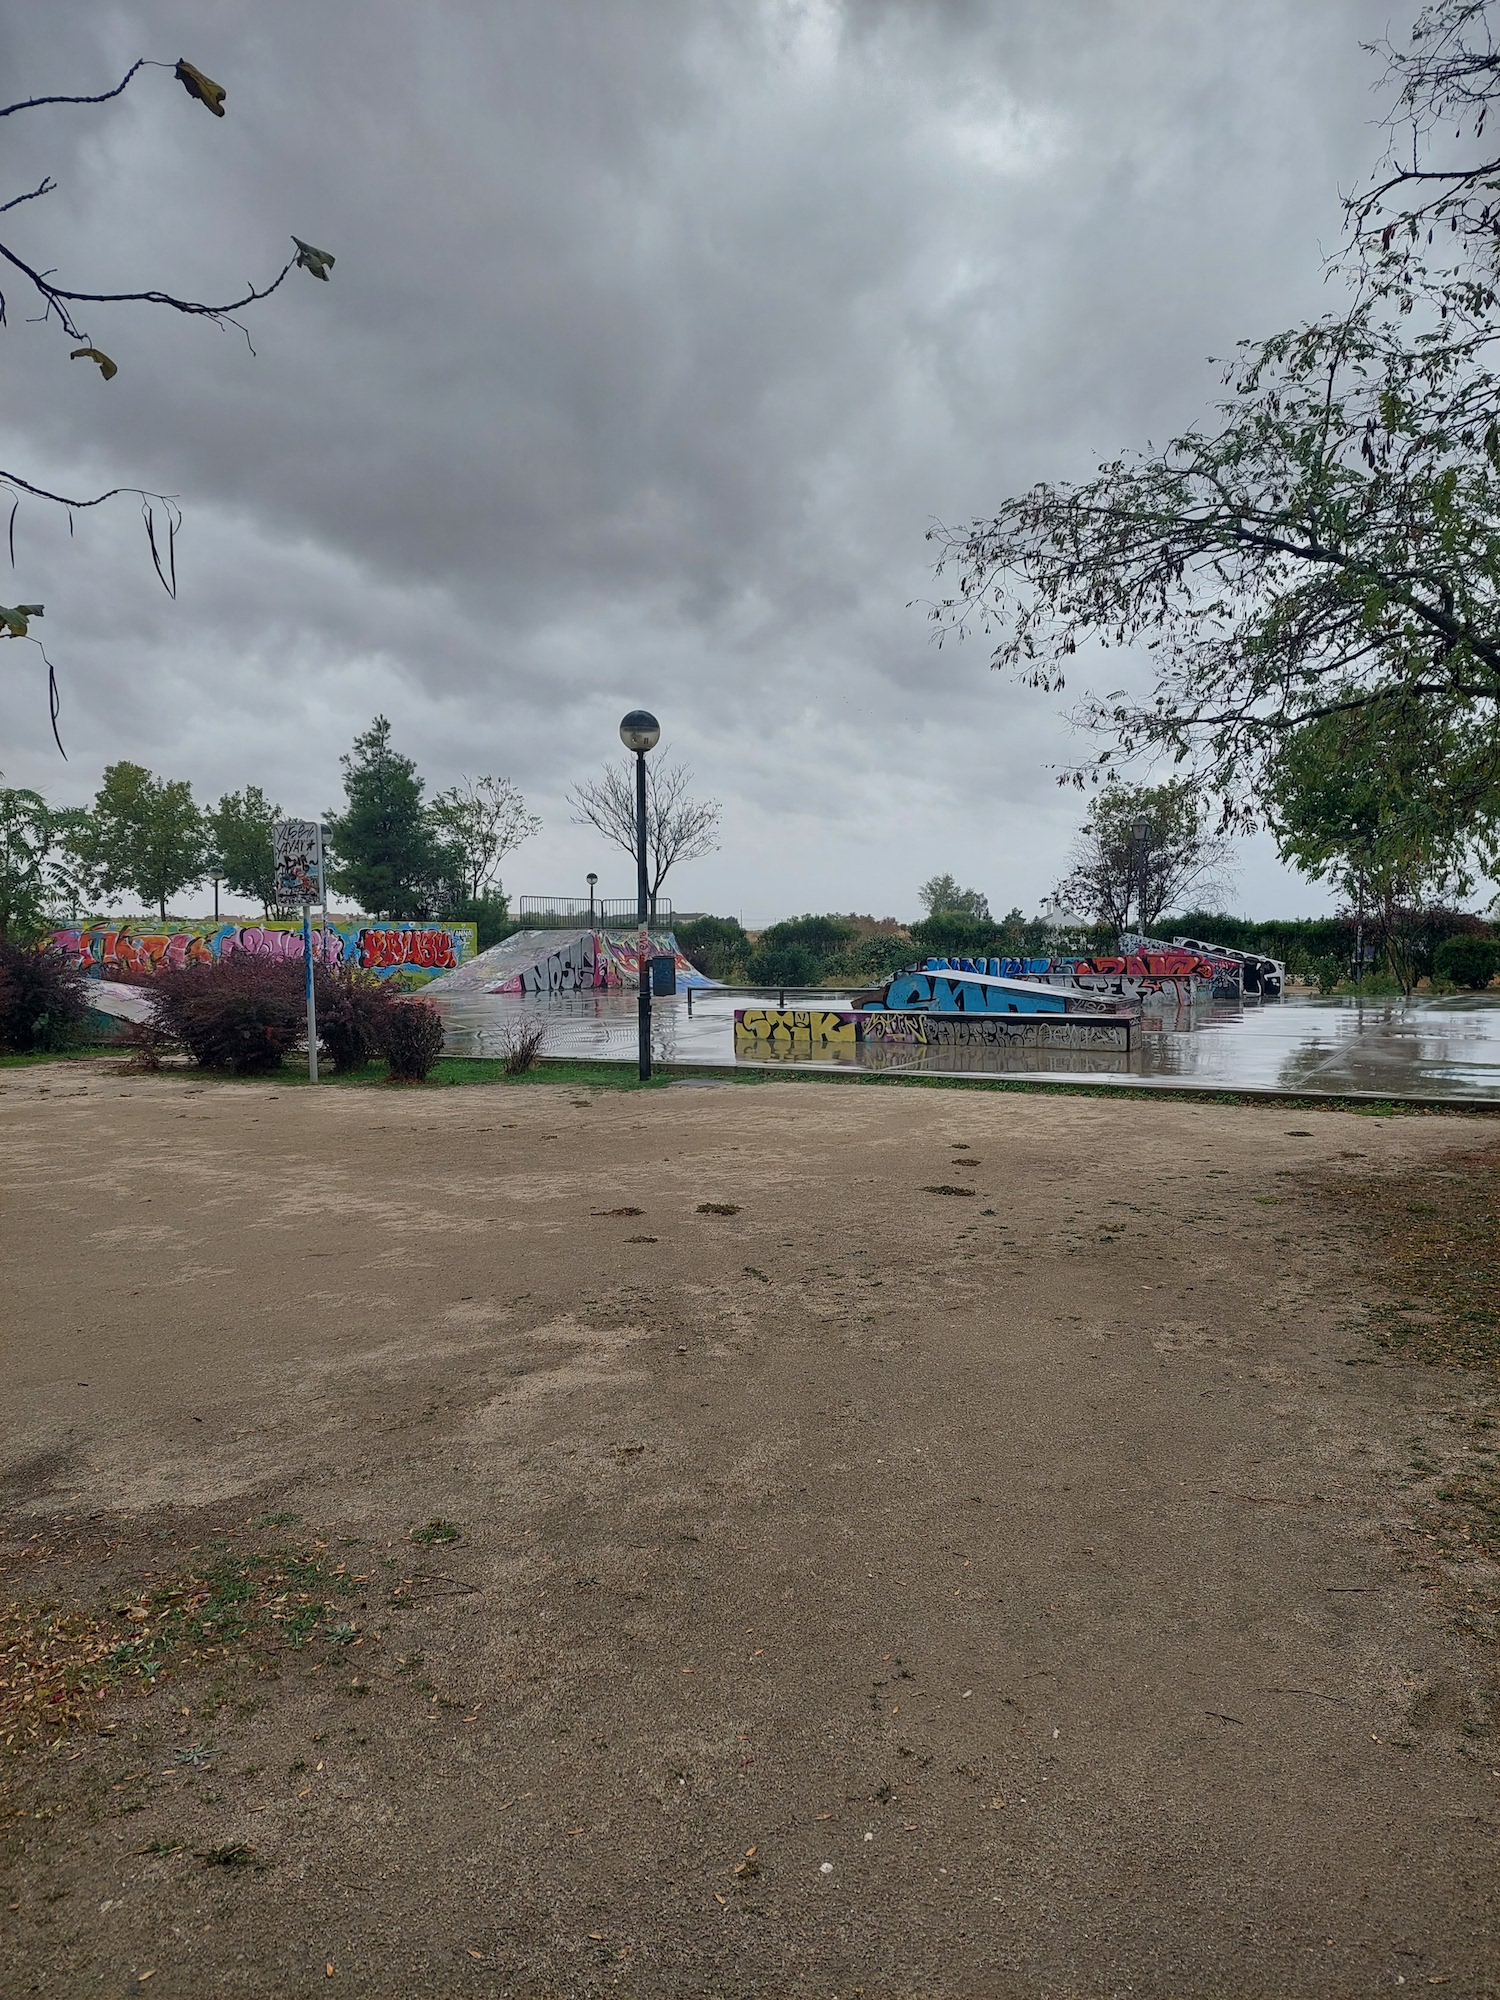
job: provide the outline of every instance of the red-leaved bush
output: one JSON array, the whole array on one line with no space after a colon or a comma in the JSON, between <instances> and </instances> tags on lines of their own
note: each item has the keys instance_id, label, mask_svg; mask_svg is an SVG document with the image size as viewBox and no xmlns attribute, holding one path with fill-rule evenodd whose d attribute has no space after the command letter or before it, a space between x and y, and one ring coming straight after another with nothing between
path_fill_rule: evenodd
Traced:
<instances>
[{"instance_id":1,"label":"red-leaved bush","mask_svg":"<svg viewBox=\"0 0 1500 2000\"><path fill-rule=\"evenodd\" d=\"M0 1053L20 1053L65 1048L75 1037L89 1013L84 978L53 946L35 949L8 942L0 942Z\"/></svg>"},{"instance_id":2,"label":"red-leaved bush","mask_svg":"<svg viewBox=\"0 0 1500 2000\"><path fill-rule=\"evenodd\" d=\"M220 961L158 971L150 986L155 1024L201 1066L246 1075L274 1071L305 1035L304 972L299 965L236 954Z\"/></svg>"},{"instance_id":3,"label":"red-leaved bush","mask_svg":"<svg viewBox=\"0 0 1500 2000\"><path fill-rule=\"evenodd\" d=\"M319 1041L327 1052L335 1070L342 1073L364 1069L383 1048L385 1032L393 1008L400 1004L397 990L374 974L353 967L323 968L316 969L316 1016Z\"/></svg>"},{"instance_id":4,"label":"red-leaved bush","mask_svg":"<svg viewBox=\"0 0 1500 2000\"><path fill-rule=\"evenodd\" d=\"M382 1025L381 1048L387 1059L392 1081L418 1082L423 1081L443 1052L444 1033L441 1017L432 1005L419 999L404 997L394 1003Z\"/></svg>"}]
</instances>

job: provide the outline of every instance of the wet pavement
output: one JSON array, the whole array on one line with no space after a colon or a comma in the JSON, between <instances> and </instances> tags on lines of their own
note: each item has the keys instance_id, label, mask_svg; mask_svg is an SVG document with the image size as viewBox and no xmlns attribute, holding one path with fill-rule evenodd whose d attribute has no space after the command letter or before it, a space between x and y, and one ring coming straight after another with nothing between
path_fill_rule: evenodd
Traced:
<instances>
[{"instance_id":1,"label":"wet pavement","mask_svg":"<svg viewBox=\"0 0 1500 2000\"><path fill-rule=\"evenodd\" d=\"M1148 1019L1128 1053L860 1046L848 1055L796 1061L797 1068L836 1071L853 1067L902 1074L1025 1076L1039 1080L1218 1089L1269 1089L1311 1094L1436 1098L1500 1102L1500 994L1371 1000L1294 995L1277 1002L1187 1009L1168 1028ZM449 1055L500 1057L518 1022L542 1021L546 1027L545 1055L627 1063L636 1059L637 1006L635 993L581 993L540 1002L513 996L459 994L441 1001ZM657 1061L780 1068L792 1059L768 1054L736 1058L732 1015L737 1006L777 1004L777 992L715 989L686 995L654 1002L653 1049ZM796 1007L848 1007L847 994L798 992L787 998Z\"/></svg>"}]
</instances>

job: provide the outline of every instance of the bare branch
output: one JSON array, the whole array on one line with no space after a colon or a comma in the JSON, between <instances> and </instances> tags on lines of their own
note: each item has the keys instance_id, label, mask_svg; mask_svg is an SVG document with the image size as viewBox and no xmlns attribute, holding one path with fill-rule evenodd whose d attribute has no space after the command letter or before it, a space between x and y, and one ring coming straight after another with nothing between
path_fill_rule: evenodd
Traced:
<instances>
[{"instance_id":1,"label":"bare branch","mask_svg":"<svg viewBox=\"0 0 1500 2000\"><path fill-rule=\"evenodd\" d=\"M679 862L699 858L717 849L722 807L717 801L692 799L689 790L693 774L684 766L667 764L660 757L647 759L646 854L651 913L654 917L657 900L668 873ZM590 825L636 860L637 842L634 759L627 755L622 764L608 764L599 778L574 786L568 795L576 822Z\"/></svg>"},{"instance_id":2,"label":"bare branch","mask_svg":"<svg viewBox=\"0 0 1500 2000\"><path fill-rule=\"evenodd\" d=\"M119 84L107 91L96 95L56 95L27 99L0 108L0 118L28 109L57 104L74 104L87 105L103 103L121 95L137 73L146 66L174 69L174 63L154 61L150 59L138 59L127 71Z\"/></svg>"},{"instance_id":3,"label":"bare branch","mask_svg":"<svg viewBox=\"0 0 1500 2000\"><path fill-rule=\"evenodd\" d=\"M27 193L19 195L0 205L0 215L27 202L41 197L55 190L56 184L49 176L45 176L40 184L34 189Z\"/></svg>"}]
</instances>

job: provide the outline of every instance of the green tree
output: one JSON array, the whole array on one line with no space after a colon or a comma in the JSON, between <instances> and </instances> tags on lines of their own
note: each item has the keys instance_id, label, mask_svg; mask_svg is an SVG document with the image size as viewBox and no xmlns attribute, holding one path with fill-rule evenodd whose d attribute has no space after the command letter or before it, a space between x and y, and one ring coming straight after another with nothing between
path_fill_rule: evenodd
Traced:
<instances>
[{"instance_id":1,"label":"green tree","mask_svg":"<svg viewBox=\"0 0 1500 2000\"><path fill-rule=\"evenodd\" d=\"M1461 721L1417 709L1400 698L1323 718L1289 738L1270 768L1266 810L1282 856L1313 878L1330 882L1369 928L1390 970L1407 993L1412 989L1429 952L1430 909L1446 895L1466 893L1473 885L1476 864L1494 866L1500 832L1500 743Z\"/></svg>"},{"instance_id":2,"label":"green tree","mask_svg":"<svg viewBox=\"0 0 1500 2000\"><path fill-rule=\"evenodd\" d=\"M165 919L167 900L180 890L202 880L211 859L207 824L186 780L160 780L144 767L125 760L107 767L92 805L79 821L70 848L91 891L106 896L133 895Z\"/></svg>"},{"instance_id":3,"label":"green tree","mask_svg":"<svg viewBox=\"0 0 1500 2000\"><path fill-rule=\"evenodd\" d=\"M438 840L459 854L464 872L464 900L477 903L491 890L499 891L497 872L502 857L541 830L541 818L527 810L524 799L509 778L484 776L474 781L464 776L460 784L438 794L430 804L429 817Z\"/></svg>"},{"instance_id":4,"label":"green tree","mask_svg":"<svg viewBox=\"0 0 1500 2000\"><path fill-rule=\"evenodd\" d=\"M39 793L29 789L0 787L0 942L30 943L46 931L51 917L75 906L77 898L76 873L70 861L69 844L82 816L76 809L53 810Z\"/></svg>"},{"instance_id":5,"label":"green tree","mask_svg":"<svg viewBox=\"0 0 1500 2000\"><path fill-rule=\"evenodd\" d=\"M1055 903L1077 915L1121 930L1129 927L1133 917L1147 933L1166 911L1182 908L1185 897L1222 894L1222 876L1232 852L1230 840L1211 830L1197 787L1187 779L1153 787L1111 782L1092 801L1088 817L1070 855L1070 873L1053 889Z\"/></svg>"},{"instance_id":6,"label":"green tree","mask_svg":"<svg viewBox=\"0 0 1500 2000\"><path fill-rule=\"evenodd\" d=\"M247 785L242 792L224 795L206 814L211 868L235 893L255 897L269 916L274 906L275 877L272 854L273 827L282 816L281 807L270 802L259 786Z\"/></svg>"},{"instance_id":7,"label":"green tree","mask_svg":"<svg viewBox=\"0 0 1500 2000\"><path fill-rule=\"evenodd\" d=\"M423 804L424 784L413 761L393 749L389 719L378 715L341 761L347 803L344 813L325 813L335 864L329 872L334 887L354 897L362 910L388 918L428 917L463 895L464 862L459 853L441 840Z\"/></svg>"},{"instance_id":8,"label":"green tree","mask_svg":"<svg viewBox=\"0 0 1500 2000\"><path fill-rule=\"evenodd\" d=\"M759 934L748 960L748 976L753 983L763 985L811 986L832 975L834 966L857 936L856 926L836 916L810 914L773 924Z\"/></svg>"},{"instance_id":9,"label":"green tree","mask_svg":"<svg viewBox=\"0 0 1500 2000\"><path fill-rule=\"evenodd\" d=\"M958 588L931 612L945 631L987 630L996 636L993 664L1035 687L1063 688L1083 647L1129 648L1149 666L1146 692L1086 695L1077 719L1107 739L1091 770L1096 779L1120 757L1163 755L1194 766L1204 787L1249 822L1281 745L1325 718L1385 707L1422 737L1465 724L1492 735L1500 726L1500 434L1494 239L1500 161L1439 173L1429 141L1462 117L1478 129L1500 91L1490 0L1441 0L1419 17L1408 52L1386 51L1398 99L1402 159L1351 205L1350 294L1345 309L1239 348L1215 422L1186 431L1164 447L1108 462L1079 484L1040 484L964 530L933 532Z\"/></svg>"},{"instance_id":10,"label":"green tree","mask_svg":"<svg viewBox=\"0 0 1500 2000\"><path fill-rule=\"evenodd\" d=\"M953 876L945 873L929 879L919 889L919 898L928 917L947 916L962 916L987 922L991 916L987 898L982 891L961 888Z\"/></svg>"}]
</instances>

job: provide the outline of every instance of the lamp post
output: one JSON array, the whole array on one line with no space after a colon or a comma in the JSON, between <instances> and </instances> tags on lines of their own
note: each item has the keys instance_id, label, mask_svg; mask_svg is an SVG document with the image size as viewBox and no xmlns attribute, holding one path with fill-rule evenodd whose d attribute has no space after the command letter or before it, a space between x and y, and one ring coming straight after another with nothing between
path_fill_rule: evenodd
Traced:
<instances>
[{"instance_id":1,"label":"lamp post","mask_svg":"<svg viewBox=\"0 0 1500 2000\"><path fill-rule=\"evenodd\" d=\"M646 755L660 739L660 726L655 717L645 710L635 710L623 717L619 732L623 745L636 756L636 824L638 936L638 1074L643 1083L651 1078L651 999L648 874L647 861Z\"/></svg>"},{"instance_id":2,"label":"lamp post","mask_svg":"<svg viewBox=\"0 0 1500 2000\"><path fill-rule=\"evenodd\" d=\"M595 891L598 878L597 873L589 872L586 877L589 889L589 900L590 906L589 915L590 929L594 929L595 919Z\"/></svg>"},{"instance_id":3,"label":"lamp post","mask_svg":"<svg viewBox=\"0 0 1500 2000\"><path fill-rule=\"evenodd\" d=\"M1133 830L1137 869L1137 885L1140 931L1143 940L1147 934L1147 860L1150 832L1150 824L1144 817L1135 819Z\"/></svg>"}]
</instances>

